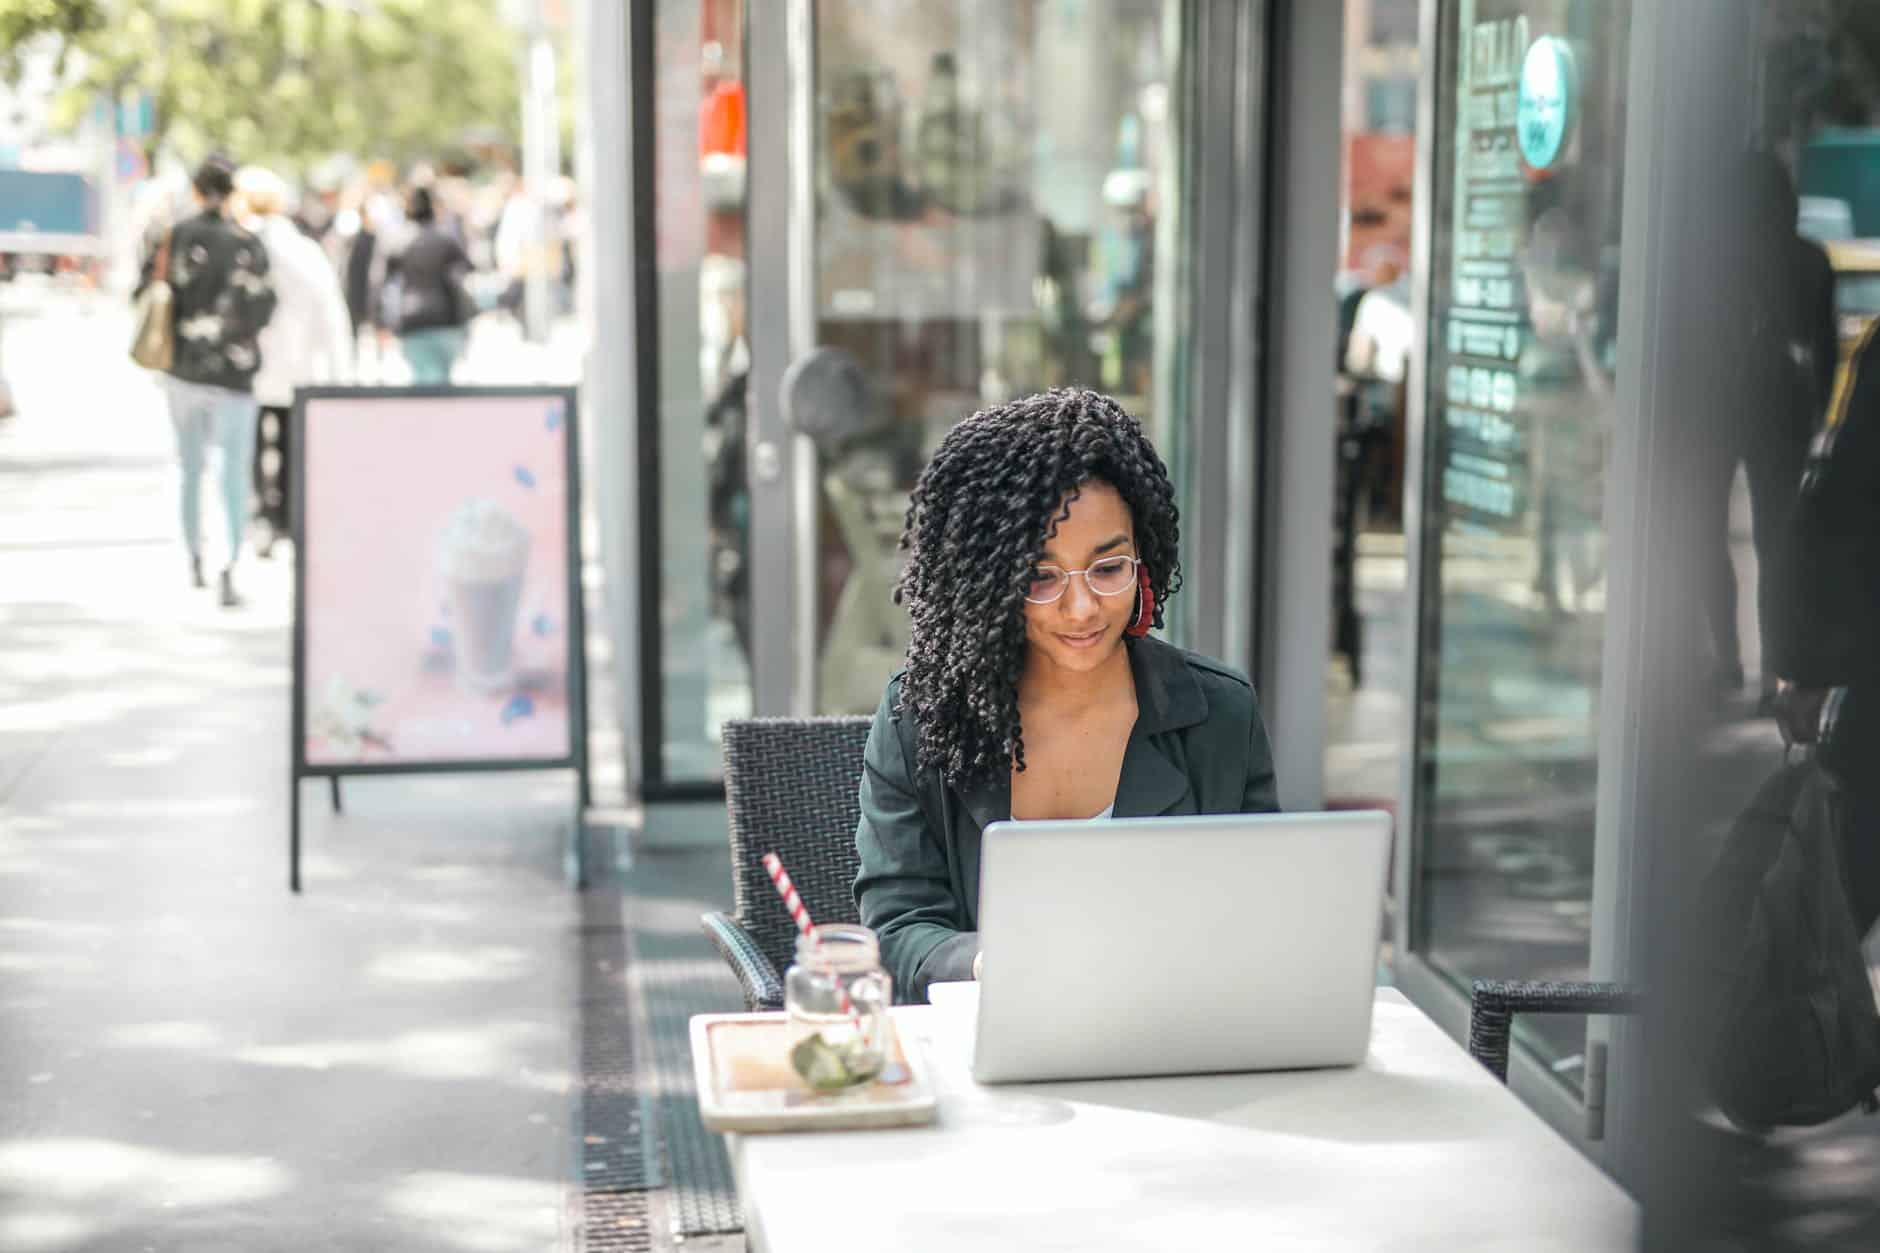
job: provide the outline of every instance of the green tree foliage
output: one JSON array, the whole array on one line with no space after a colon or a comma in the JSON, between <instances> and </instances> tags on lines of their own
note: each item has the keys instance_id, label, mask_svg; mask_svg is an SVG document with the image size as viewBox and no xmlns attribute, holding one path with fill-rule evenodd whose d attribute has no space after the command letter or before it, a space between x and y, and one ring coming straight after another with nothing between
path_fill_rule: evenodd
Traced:
<instances>
[{"instance_id":1,"label":"green tree foliage","mask_svg":"<svg viewBox=\"0 0 1880 1253\"><path fill-rule=\"evenodd\" d=\"M56 40L62 48L70 47L103 25L105 15L99 0L0 0L0 73L9 83L17 80L21 69L20 58L23 51L40 38Z\"/></svg>"},{"instance_id":2,"label":"green tree foliage","mask_svg":"<svg viewBox=\"0 0 1880 1253\"><path fill-rule=\"evenodd\" d=\"M243 159L306 165L335 153L410 159L448 155L468 133L514 141L518 127L517 51L521 38L506 20L502 0L0 0L0 50L6 71L17 72L17 56L30 40L56 41L70 84L66 106L73 117L91 100L141 90L154 102L153 149L166 143L191 158L215 149Z\"/></svg>"}]
</instances>

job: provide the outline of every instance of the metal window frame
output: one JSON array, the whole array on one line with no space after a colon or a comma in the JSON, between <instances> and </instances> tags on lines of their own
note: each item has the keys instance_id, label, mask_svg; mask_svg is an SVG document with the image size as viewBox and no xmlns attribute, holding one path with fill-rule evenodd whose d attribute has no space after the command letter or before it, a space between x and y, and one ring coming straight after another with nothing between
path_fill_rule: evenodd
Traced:
<instances>
[{"instance_id":1,"label":"metal window frame","mask_svg":"<svg viewBox=\"0 0 1880 1253\"><path fill-rule=\"evenodd\" d=\"M609 351L599 332L604 327L614 342L637 343L638 316L630 281L637 247L628 216L587 214L581 245L588 262L579 270L583 317L590 336L580 392L588 420L590 481L608 590L604 615L615 656L615 715L622 738L621 767L629 793L637 789L644 764L641 711L646 690L641 668L640 590L644 585L636 538L642 486L634 354ZM625 5L578 7L586 112L576 151L581 183L595 205L632 206L641 175L632 165L633 122L641 106L632 97L629 18Z\"/></svg>"},{"instance_id":2,"label":"metal window frame","mask_svg":"<svg viewBox=\"0 0 1880 1253\"><path fill-rule=\"evenodd\" d=\"M1425 972L1412 947L1413 892L1419 860L1414 836L1421 799L1417 746L1426 693L1422 670L1426 527L1424 493L1427 471L1427 400L1433 197L1437 166L1435 136L1438 119L1439 53L1443 0L1422 0L1419 11L1417 113L1418 143L1413 181L1412 244L1412 340L1406 382L1405 482L1403 501L1408 609L1403 645L1409 688L1402 739L1405 746L1399 790L1392 892L1399 904L1393 919L1394 971L1411 999L1456 1035L1454 1027L1434 1011L1451 998L1420 995L1414 987Z\"/></svg>"},{"instance_id":3,"label":"metal window frame","mask_svg":"<svg viewBox=\"0 0 1880 1253\"><path fill-rule=\"evenodd\" d=\"M1342 81L1335 70L1343 61L1344 5L1320 0L1272 0L1266 15L1266 101L1260 112L1266 127L1260 292L1245 343L1262 368L1252 383L1257 397L1249 482L1257 484L1253 527L1259 554L1247 576L1256 595L1249 646L1256 684L1271 733L1283 808L1322 808L1326 733L1325 670L1330 650L1332 525L1330 496L1336 473L1336 439L1332 411L1337 322L1332 280L1337 256Z\"/></svg>"},{"instance_id":4,"label":"metal window frame","mask_svg":"<svg viewBox=\"0 0 1880 1253\"><path fill-rule=\"evenodd\" d=\"M814 190L815 0L753 0L746 8L746 82L750 102L747 171L747 326L781 329L781 333L752 333L747 429L752 518L751 559L753 711L760 715L803 714L813 700L815 684L817 454L811 441L790 431L780 408L784 372L814 344L814 254L816 230Z\"/></svg>"},{"instance_id":5,"label":"metal window frame","mask_svg":"<svg viewBox=\"0 0 1880 1253\"><path fill-rule=\"evenodd\" d=\"M666 534L666 490L660 479L660 257L658 253L658 148L656 61L658 54L657 0L631 0L626 15L626 55L628 59L628 165L631 169L628 268L634 308L634 468L639 506L635 536L639 566L637 613L639 681L636 742L639 749L638 797L646 801L719 800L725 787L702 779L666 779L666 639L660 627L662 548Z\"/></svg>"},{"instance_id":6,"label":"metal window frame","mask_svg":"<svg viewBox=\"0 0 1880 1253\"><path fill-rule=\"evenodd\" d=\"M1205 0L1193 9L1185 57L1190 134L1188 284L1188 352L1185 367L1189 457L1183 469L1189 487L1181 619L1187 645L1251 674L1259 637L1253 594L1260 561L1259 421L1265 365L1262 312L1267 250L1268 53L1271 25L1270 6L1229 0Z\"/></svg>"},{"instance_id":7,"label":"metal window frame","mask_svg":"<svg viewBox=\"0 0 1880 1253\"><path fill-rule=\"evenodd\" d=\"M1602 664L1607 675L1600 740L1599 832L1596 846L1595 977L1620 977L1652 987L1653 948L1687 925L1695 876L1684 831L1703 806L1705 786L1689 749L1704 718L1700 653L1690 647L1687 607L1697 602L1692 519L1703 513L1692 501L1688 415L1693 411L1692 381L1712 374L1715 347L1686 313L1691 299L1713 299L1715 257L1703 248L1701 171L1720 153L1742 148L1758 102L1741 86L1751 78L1746 58L1762 0L1633 0L1628 90L1627 176L1622 233L1617 424L1608 477L1607 514L1630 542L1609 554L1608 621ZM1682 1168L1663 1160L1681 1138L1658 1119L1687 1112L1650 1079L1667 1064L1684 1066L1677 990L1665 987L1660 1020L1614 1020L1600 1028L1612 1039L1607 1121L1610 1169L1635 1191Z\"/></svg>"},{"instance_id":8,"label":"metal window frame","mask_svg":"<svg viewBox=\"0 0 1880 1253\"><path fill-rule=\"evenodd\" d=\"M656 165L656 0L630 0L627 12L629 203L627 274L632 306L635 454L637 493L637 627L638 703L636 740L639 754L637 792L647 803L709 801L723 797L722 785L710 780L670 780L664 767L665 713L664 640L657 609L662 602L662 547L664 538L660 382L660 324L658 283Z\"/></svg>"}]
</instances>

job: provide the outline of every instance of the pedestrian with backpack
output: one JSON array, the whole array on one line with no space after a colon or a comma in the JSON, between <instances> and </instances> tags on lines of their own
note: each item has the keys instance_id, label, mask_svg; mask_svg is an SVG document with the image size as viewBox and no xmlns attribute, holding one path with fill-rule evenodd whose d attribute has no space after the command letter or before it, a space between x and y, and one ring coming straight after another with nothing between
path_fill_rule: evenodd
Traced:
<instances>
[{"instance_id":1,"label":"pedestrian with backpack","mask_svg":"<svg viewBox=\"0 0 1880 1253\"><path fill-rule=\"evenodd\" d=\"M252 381L262 362L258 338L274 312L276 302L265 245L229 217L228 207L234 188L232 164L212 156L197 169L192 180L199 212L173 225L146 259L137 294L154 287L163 292L167 306L149 327L140 325L134 356L162 368L182 473L181 496L182 527L194 586L206 587L200 517L200 482L210 448L219 450L221 499L227 527L227 558L218 578L221 604L232 609L242 603L233 578L242 551L248 516L251 456L258 416ZM160 357L145 352L146 330L162 341Z\"/></svg>"},{"instance_id":2,"label":"pedestrian with backpack","mask_svg":"<svg viewBox=\"0 0 1880 1253\"><path fill-rule=\"evenodd\" d=\"M1862 936L1880 919L1880 350L1874 322L1857 343L1831 402L1828 424L1814 441L1799 490L1788 559L1794 592L1789 625L1773 664L1781 679L1776 712L1787 736L1795 742L1817 745L1820 758L1845 791L1847 808L1843 839L1851 904Z\"/></svg>"},{"instance_id":3,"label":"pedestrian with backpack","mask_svg":"<svg viewBox=\"0 0 1880 1253\"><path fill-rule=\"evenodd\" d=\"M1880 1021L1862 943L1880 914L1880 661L1880 442L1880 350L1871 327L1855 351L1799 485L1785 555L1788 615L1767 646L1778 683L1773 708L1786 743L1803 754L1772 777L1738 819L1700 897L1706 950L1707 1076L1709 1095L1732 1121L1747 1129L1824 1123L1857 1107L1880 1110Z\"/></svg>"}]
</instances>

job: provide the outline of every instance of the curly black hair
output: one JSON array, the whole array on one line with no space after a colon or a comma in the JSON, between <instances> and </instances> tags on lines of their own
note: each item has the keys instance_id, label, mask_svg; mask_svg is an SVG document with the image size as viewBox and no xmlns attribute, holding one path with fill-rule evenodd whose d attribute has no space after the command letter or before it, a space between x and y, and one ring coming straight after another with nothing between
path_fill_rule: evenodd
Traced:
<instances>
[{"instance_id":1,"label":"curly black hair","mask_svg":"<svg viewBox=\"0 0 1880 1253\"><path fill-rule=\"evenodd\" d=\"M961 790L1026 768L1017 687L1026 655L1023 585L1057 523L1068 517L1067 495L1088 482L1106 482L1120 494L1132 514L1138 557L1151 577L1155 626L1162 626L1167 599L1180 589L1178 507L1167 469L1135 419L1110 397L1083 389L1058 389L978 411L949 431L915 485L899 546L910 554L893 594L911 613L911 635L897 709L916 718L919 768L936 767L949 785Z\"/></svg>"}]
</instances>

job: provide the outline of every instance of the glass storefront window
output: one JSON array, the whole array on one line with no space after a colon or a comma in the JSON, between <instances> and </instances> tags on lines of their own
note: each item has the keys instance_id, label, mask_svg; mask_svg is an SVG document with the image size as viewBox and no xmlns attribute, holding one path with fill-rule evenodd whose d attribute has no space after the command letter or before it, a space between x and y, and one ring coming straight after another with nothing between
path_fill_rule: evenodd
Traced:
<instances>
[{"instance_id":1,"label":"glass storefront window","mask_svg":"<svg viewBox=\"0 0 1880 1253\"><path fill-rule=\"evenodd\" d=\"M1605 619L1607 536L1602 519L1616 354L1629 5L1623 0L1449 0L1440 10L1428 341L1422 586L1417 590L1422 617L1411 947L1464 987L1471 978L1586 978L1589 969L1601 650ZM1584 1022L1539 1016L1520 1024L1528 1043L1569 1082L1577 1082Z\"/></svg>"},{"instance_id":2,"label":"glass storefront window","mask_svg":"<svg viewBox=\"0 0 1880 1253\"><path fill-rule=\"evenodd\" d=\"M1403 503L1407 417L1407 378L1414 334L1411 275L1413 194L1419 138L1415 131L1415 85L1419 63L1416 0L1344 0L1345 34L1341 120L1340 246L1335 286L1339 333L1334 392L1328 399L1337 431L1332 562L1332 663L1328 672L1324 795L1331 808L1376 807L1398 811L1409 684L1402 658L1414 600L1408 593Z\"/></svg>"},{"instance_id":3,"label":"glass storefront window","mask_svg":"<svg viewBox=\"0 0 1880 1253\"><path fill-rule=\"evenodd\" d=\"M718 730L724 720L750 714L748 554L749 506L744 461L748 346L745 335L745 242L746 98L742 80L744 0L658 0L654 10L653 157L659 503L657 616L645 625L658 636L658 688L644 697L660 711L652 746L663 784L710 783L722 774Z\"/></svg>"},{"instance_id":4,"label":"glass storefront window","mask_svg":"<svg viewBox=\"0 0 1880 1253\"><path fill-rule=\"evenodd\" d=\"M1181 476L1181 417L1173 400L1182 342L1177 285L1182 184L1175 115L1182 13L1175 0L1119 0L1098 7L1072 0L931 0L823 0L816 8L817 207L814 292L817 343L850 353L870 381L870 405L845 429L817 431L821 491L815 706L823 713L871 712L906 646L906 618L890 596L901 558L895 546L914 480L947 428L982 406L1063 384L1108 390L1145 423L1171 469Z\"/></svg>"}]
</instances>

